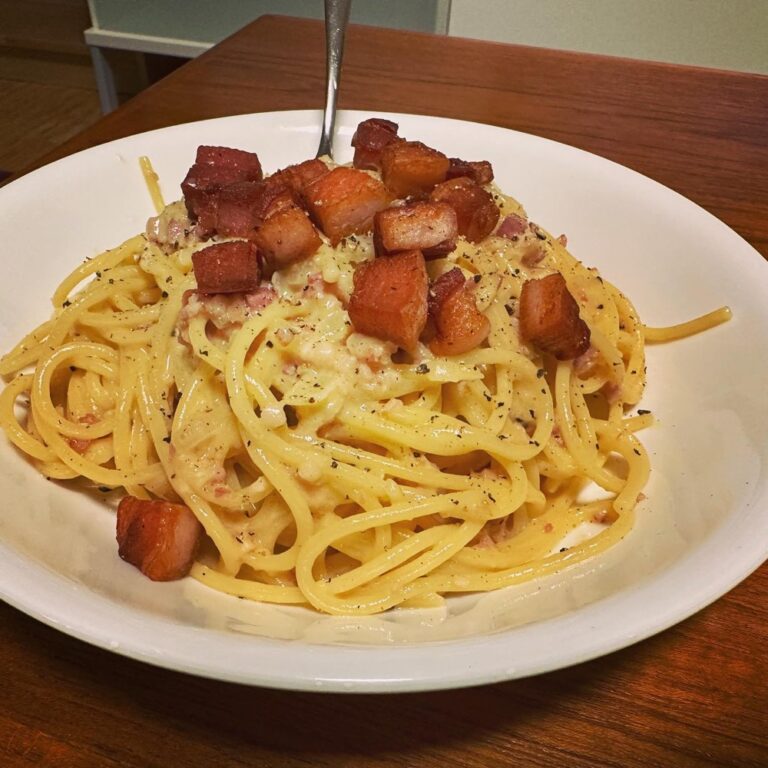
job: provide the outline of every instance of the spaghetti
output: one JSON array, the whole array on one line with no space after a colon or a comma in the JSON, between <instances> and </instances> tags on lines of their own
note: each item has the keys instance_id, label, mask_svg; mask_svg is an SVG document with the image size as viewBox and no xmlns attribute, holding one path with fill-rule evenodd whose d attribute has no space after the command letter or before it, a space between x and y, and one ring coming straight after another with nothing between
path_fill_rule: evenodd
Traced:
<instances>
[{"instance_id":1,"label":"spaghetti","mask_svg":"<svg viewBox=\"0 0 768 768\"><path fill-rule=\"evenodd\" d=\"M569 254L564 241L533 226L514 239L492 234L477 244L460 238L455 251L427 263L432 279L455 266L474 279L476 304L491 324L487 342L463 355L435 356L423 342L410 357L391 344L354 331L347 310L355 267L373 258L371 235L352 235L333 247L326 237L314 256L276 271L257 299L196 296L192 257L206 243L183 237L171 246L142 234L78 266L53 293L54 316L27 335L0 363L0 373L10 381L0 396L0 427L45 477L61 480L84 478L95 486L186 504L203 526L208 539L190 575L217 590L258 601L307 605L331 614L370 614L398 606L434 606L448 594L496 589L553 572L606 550L630 531L636 504L649 475L649 458L635 433L653 423L649 412L630 413L645 387L644 344L699 332L729 318L726 308L671 329L647 329L624 294ZM525 281L560 272L591 334L591 350L574 360L558 361L521 341L516 304ZM165 205L149 161L141 163L162 227L184 213L182 204ZM602 522L600 533L563 549L558 542L584 522ZM502 216L526 217L519 203L491 187ZM604 491L599 501L582 501L583 490L592 483Z\"/></svg>"}]
</instances>

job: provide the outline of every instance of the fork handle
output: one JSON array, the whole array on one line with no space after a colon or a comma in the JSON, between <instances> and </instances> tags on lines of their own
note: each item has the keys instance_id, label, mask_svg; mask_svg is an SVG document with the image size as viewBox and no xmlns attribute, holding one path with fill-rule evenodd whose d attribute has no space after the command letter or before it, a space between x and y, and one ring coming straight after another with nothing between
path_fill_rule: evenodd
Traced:
<instances>
[{"instance_id":1,"label":"fork handle","mask_svg":"<svg viewBox=\"0 0 768 768\"><path fill-rule=\"evenodd\" d=\"M344 50L345 34L351 7L351 0L325 0L326 61L326 97L321 138L317 153L318 157L332 154L332 148L336 114L336 105Z\"/></svg>"}]
</instances>

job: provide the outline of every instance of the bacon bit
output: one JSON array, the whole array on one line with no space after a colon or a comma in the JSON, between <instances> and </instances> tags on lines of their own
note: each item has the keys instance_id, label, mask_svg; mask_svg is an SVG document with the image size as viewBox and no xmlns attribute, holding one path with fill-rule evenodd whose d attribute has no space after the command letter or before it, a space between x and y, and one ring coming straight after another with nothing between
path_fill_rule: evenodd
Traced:
<instances>
[{"instance_id":1,"label":"bacon bit","mask_svg":"<svg viewBox=\"0 0 768 768\"><path fill-rule=\"evenodd\" d=\"M407 205L389 208L377 213L374 218L374 247L377 255L388 255L398 251L421 250L425 258L443 256L455 249L458 229L455 211L447 203L415 202Z\"/></svg>"},{"instance_id":2,"label":"bacon bit","mask_svg":"<svg viewBox=\"0 0 768 768\"><path fill-rule=\"evenodd\" d=\"M467 283L460 269L456 267L441 276L433 283L429 298L429 313L435 327L436 335L429 345L432 352L436 355L451 355L462 354L475 348L486 339L490 330L490 323L487 317L477 309L474 297L474 283Z\"/></svg>"},{"instance_id":3,"label":"bacon bit","mask_svg":"<svg viewBox=\"0 0 768 768\"><path fill-rule=\"evenodd\" d=\"M447 175L447 179L465 177L469 178L479 185L485 185L491 182L494 177L493 167L489 161L465 161L458 158L450 158L450 163Z\"/></svg>"},{"instance_id":4,"label":"bacon bit","mask_svg":"<svg viewBox=\"0 0 768 768\"><path fill-rule=\"evenodd\" d=\"M561 234L556 238L558 243L565 247L567 246L567 241L568 243L567 237L565 234Z\"/></svg>"},{"instance_id":5,"label":"bacon bit","mask_svg":"<svg viewBox=\"0 0 768 768\"><path fill-rule=\"evenodd\" d=\"M257 311L265 308L274 301L278 297L272 284L261 286L254 291L243 295L248 308Z\"/></svg>"},{"instance_id":6,"label":"bacon bit","mask_svg":"<svg viewBox=\"0 0 768 768\"><path fill-rule=\"evenodd\" d=\"M227 486L221 485L217 485L214 489L214 495L217 499L227 495L231 494L231 489Z\"/></svg>"},{"instance_id":7,"label":"bacon bit","mask_svg":"<svg viewBox=\"0 0 768 768\"><path fill-rule=\"evenodd\" d=\"M498 236L510 239L516 239L525 232L528 227L528 220L515 214L510 214L502 220L494 234Z\"/></svg>"},{"instance_id":8,"label":"bacon bit","mask_svg":"<svg viewBox=\"0 0 768 768\"><path fill-rule=\"evenodd\" d=\"M431 201L445 202L453 207L457 215L459 234L467 238L471 242L478 242L484 239L495 227L500 215L499 210L490 193L468 178L464 177L450 180L437 185L430 196Z\"/></svg>"},{"instance_id":9,"label":"bacon bit","mask_svg":"<svg viewBox=\"0 0 768 768\"><path fill-rule=\"evenodd\" d=\"M409 141L401 141L388 144L381 153L381 171L384 184L398 198L427 195L438 184L444 181L450 165L448 158L442 153L427 146L421 142Z\"/></svg>"},{"instance_id":10,"label":"bacon bit","mask_svg":"<svg viewBox=\"0 0 768 768\"><path fill-rule=\"evenodd\" d=\"M528 268L536 267L545 257L546 253L545 251L541 246L538 241L537 241L526 246L523 254L521 258L521 264Z\"/></svg>"},{"instance_id":11,"label":"bacon bit","mask_svg":"<svg viewBox=\"0 0 768 768\"><path fill-rule=\"evenodd\" d=\"M216 331L214 335L220 338L227 338L257 312L264 308L278 297L271 284L263 284L250 293L213 294L209 295L192 290L185 291L182 298L182 304L177 323L177 338L184 344L189 345L189 323L194 317L202 316L212 323Z\"/></svg>"},{"instance_id":12,"label":"bacon bit","mask_svg":"<svg viewBox=\"0 0 768 768\"><path fill-rule=\"evenodd\" d=\"M608 517L608 511L604 509L593 514L592 518L593 522L600 524L605 523Z\"/></svg>"},{"instance_id":13,"label":"bacon bit","mask_svg":"<svg viewBox=\"0 0 768 768\"><path fill-rule=\"evenodd\" d=\"M174 203L169 205L158 215L148 219L145 232L149 241L156 245L166 253L171 253L180 248L196 244L198 240L198 226L189 219L186 208L183 203Z\"/></svg>"},{"instance_id":14,"label":"bacon bit","mask_svg":"<svg viewBox=\"0 0 768 768\"><path fill-rule=\"evenodd\" d=\"M394 142L403 141L397 136L398 124L382 118L371 118L360 123L352 138L351 144L355 149L353 164L355 168L381 171L381 153L386 146Z\"/></svg>"},{"instance_id":15,"label":"bacon bit","mask_svg":"<svg viewBox=\"0 0 768 768\"><path fill-rule=\"evenodd\" d=\"M549 533L553 531L554 527L553 524L548 522L544 525L543 530L545 533Z\"/></svg>"},{"instance_id":16,"label":"bacon bit","mask_svg":"<svg viewBox=\"0 0 768 768\"><path fill-rule=\"evenodd\" d=\"M307 208L314 221L335 245L345 236L371 232L374 214L387 207L391 201L391 196L383 184L366 172L346 167L338 167L317 179L308 186L306 193Z\"/></svg>"},{"instance_id":17,"label":"bacon bit","mask_svg":"<svg viewBox=\"0 0 768 768\"><path fill-rule=\"evenodd\" d=\"M92 443L92 439L69 438L67 442L72 449L81 455L85 453ZM87 413L78 419L79 424L80 423L91 425L98 423L99 419L92 413Z\"/></svg>"},{"instance_id":18,"label":"bacon bit","mask_svg":"<svg viewBox=\"0 0 768 768\"><path fill-rule=\"evenodd\" d=\"M420 251L414 250L367 262L357 267L354 276L354 288L349 304L348 310L351 321L358 332L394 343L409 351L415 350L418 339L426 324L427 311L428 278L423 256Z\"/></svg>"},{"instance_id":19,"label":"bacon bit","mask_svg":"<svg viewBox=\"0 0 768 768\"><path fill-rule=\"evenodd\" d=\"M203 230L209 231L215 229L218 203L218 192L228 185L245 181L260 181L263 176L260 163L256 154L236 149L221 147L200 146L197 152L196 161L189 170L181 185L182 192L189 215L198 222Z\"/></svg>"},{"instance_id":20,"label":"bacon bit","mask_svg":"<svg viewBox=\"0 0 768 768\"><path fill-rule=\"evenodd\" d=\"M621 396L621 387L612 381L608 381L598 390L602 393L609 405L612 405L619 401Z\"/></svg>"},{"instance_id":21,"label":"bacon bit","mask_svg":"<svg viewBox=\"0 0 768 768\"><path fill-rule=\"evenodd\" d=\"M203 528L188 507L160 500L144 500L131 496L126 496L120 502L117 512L117 538L120 557L138 568L149 578L156 581L175 580L187 575L192 565L203 534Z\"/></svg>"},{"instance_id":22,"label":"bacon bit","mask_svg":"<svg viewBox=\"0 0 768 768\"><path fill-rule=\"evenodd\" d=\"M569 292L563 276L558 272L544 278L525 282L521 292L519 304L520 334L523 340L535 345L545 352L552 354L559 360L573 359L584 353L589 348L590 332L585 322L580 318L578 304Z\"/></svg>"},{"instance_id":23,"label":"bacon bit","mask_svg":"<svg viewBox=\"0 0 768 768\"><path fill-rule=\"evenodd\" d=\"M294 262L307 258L316 252L322 242L320 236L304 210L294 203L287 206L280 206L279 210L270 214L254 234L254 239L273 269L279 269Z\"/></svg>"},{"instance_id":24,"label":"bacon bit","mask_svg":"<svg viewBox=\"0 0 768 768\"><path fill-rule=\"evenodd\" d=\"M67 441L71 449L82 455L85 453L90 446L93 440L87 439L69 438Z\"/></svg>"},{"instance_id":25,"label":"bacon bit","mask_svg":"<svg viewBox=\"0 0 768 768\"><path fill-rule=\"evenodd\" d=\"M192 258L194 273L197 279L199 292L208 294L246 292L252 291L259 287L261 275L260 259L256 245L245 241L231 241L215 244L193 254Z\"/></svg>"},{"instance_id":26,"label":"bacon bit","mask_svg":"<svg viewBox=\"0 0 768 768\"><path fill-rule=\"evenodd\" d=\"M573 366L574 373L581 378L586 378L593 374L599 363L600 359L600 355L596 347L590 346L584 353L575 358Z\"/></svg>"}]
</instances>

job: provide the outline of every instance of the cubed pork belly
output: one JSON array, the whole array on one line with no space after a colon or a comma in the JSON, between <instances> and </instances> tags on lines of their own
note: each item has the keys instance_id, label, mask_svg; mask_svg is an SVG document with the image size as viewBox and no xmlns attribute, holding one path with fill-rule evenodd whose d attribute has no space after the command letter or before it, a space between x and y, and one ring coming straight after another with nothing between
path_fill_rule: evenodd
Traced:
<instances>
[{"instance_id":1,"label":"cubed pork belly","mask_svg":"<svg viewBox=\"0 0 768 768\"><path fill-rule=\"evenodd\" d=\"M544 278L526 281L523 286L519 301L519 325L521 338L544 352L554 355L559 361L577 358L588 350L590 345L590 329L580 317L578 304L569 291L564 278L560 273L554 273Z\"/></svg>"},{"instance_id":2,"label":"cubed pork belly","mask_svg":"<svg viewBox=\"0 0 768 768\"><path fill-rule=\"evenodd\" d=\"M257 247L254 243L242 240L218 243L196 252L192 256L193 268L199 291L208 294L245 292L253 291L259 287L261 276L261 262Z\"/></svg>"},{"instance_id":3,"label":"cubed pork belly","mask_svg":"<svg viewBox=\"0 0 768 768\"><path fill-rule=\"evenodd\" d=\"M219 191L230 184L247 181L260 181L263 176L260 163L256 154L237 149L222 147L200 146L197 152L196 161L191 167L181 185L184 198L190 216L199 222L203 229L214 230Z\"/></svg>"},{"instance_id":4,"label":"cubed pork belly","mask_svg":"<svg viewBox=\"0 0 768 768\"><path fill-rule=\"evenodd\" d=\"M457 215L458 227L458 232L471 242L479 242L489 235L496 225L500 215L499 209L495 203L491 194L469 178L463 177L443 182L435 187L430 197L433 201L447 203L453 207Z\"/></svg>"},{"instance_id":5,"label":"cubed pork belly","mask_svg":"<svg viewBox=\"0 0 768 768\"><path fill-rule=\"evenodd\" d=\"M255 153L235 148L216 146L202 145L197 148L196 163L226 169L232 174L232 181L246 180L251 181L259 181L264 177L259 159Z\"/></svg>"},{"instance_id":6,"label":"cubed pork belly","mask_svg":"<svg viewBox=\"0 0 768 768\"><path fill-rule=\"evenodd\" d=\"M463 177L469 178L479 185L485 185L489 183L493 180L494 176L492 165L489 161L467 161L457 158L449 158L450 163L447 175L447 179Z\"/></svg>"},{"instance_id":7,"label":"cubed pork belly","mask_svg":"<svg viewBox=\"0 0 768 768\"><path fill-rule=\"evenodd\" d=\"M480 345L488 336L490 329L490 323L486 316L477 309L474 294L474 282L468 283L460 269L456 267L434 280L430 289L428 306L430 318L434 325L435 335L428 345L435 355L453 355L466 353Z\"/></svg>"},{"instance_id":8,"label":"cubed pork belly","mask_svg":"<svg viewBox=\"0 0 768 768\"><path fill-rule=\"evenodd\" d=\"M380 118L370 118L359 124L352 138L351 143L355 150L353 164L356 168L381 171L381 154L383 149L390 144L402 140L398 136L398 125L391 121Z\"/></svg>"},{"instance_id":9,"label":"cubed pork belly","mask_svg":"<svg viewBox=\"0 0 768 768\"><path fill-rule=\"evenodd\" d=\"M282 185L292 194L297 204L304 206L307 190L312 183L329 172L327 165L321 159L312 159L289 166L272 174L267 180L268 184Z\"/></svg>"},{"instance_id":10,"label":"cubed pork belly","mask_svg":"<svg viewBox=\"0 0 768 768\"><path fill-rule=\"evenodd\" d=\"M376 255L386 255L401 251L412 250L421 250L425 258L429 258L446 255L455 249L458 232L457 217L452 207L445 203L421 201L399 206L392 207L379 212L374 216L374 242Z\"/></svg>"},{"instance_id":11,"label":"cubed pork belly","mask_svg":"<svg viewBox=\"0 0 768 768\"><path fill-rule=\"evenodd\" d=\"M391 342L408 351L414 351L427 319L428 278L423 255L420 251L414 250L376 259L364 263L357 267L354 276L354 288L348 308L349 315L355 330L361 333Z\"/></svg>"},{"instance_id":12,"label":"cubed pork belly","mask_svg":"<svg viewBox=\"0 0 768 768\"><path fill-rule=\"evenodd\" d=\"M260 209L263 204L264 186L261 182L244 181L230 184L218 191L217 196L214 230L219 234L226 237L250 237L260 220Z\"/></svg>"},{"instance_id":13,"label":"cubed pork belly","mask_svg":"<svg viewBox=\"0 0 768 768\"><path fill-rule=\"evenodd\" d=\"M292 201L289 205L282 205L265 219L254 235L254 239L272 269L279 269L293 262L307 258L316 252L323 241L305 211Z\"/></svg>"},{"instance_id":14,"label":"cubed pork belly","mask_svg":"<svg viewBox=\"0 0 768 768\"><path fill-rule=\"evenodd\" d=\"M396 198L417 197L426 197L437 184L445 181L450 164L449 160L444 154L417 141L401 141L388 144L381 152L381 172L384 183Z\"/></svg>"},{"instance_id":15,"label":"cubed pork belly","mask_svg":"<svg viewBox=\"0 0 768 768\"><path fill-rule=\"evenodd\" d=\"M154 581L166 581L178 579L187 575L194 561L203 533L203 528L189 508L183 505L160 500L145 500L126 495L120 502L117 512L116 538L120 557L138 568L145 575Z\"/></svg>"},{"instance_id":16,"label":"cubed pork belly","mask_svg":"<svg viewBox=\"0 0 768 768\"><path fill-rule=\"evenodd\" d=\"M314 181L308 187L305 195L308 211L315 222L331 241L334 246L347 235L368 233L372 230L374 214L387 207L391 201L391 195L380 181L364 171L346 167L338 167Z\"/></svg>"}]
</instances>

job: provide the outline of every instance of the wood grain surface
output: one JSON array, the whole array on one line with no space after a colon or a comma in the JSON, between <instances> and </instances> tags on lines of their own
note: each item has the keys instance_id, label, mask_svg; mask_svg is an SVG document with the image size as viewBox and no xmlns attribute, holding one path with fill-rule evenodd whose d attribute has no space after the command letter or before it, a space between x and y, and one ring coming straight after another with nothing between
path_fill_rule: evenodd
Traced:
<instances>
[{"instance_id":1,"label":"wood grain surface","mask_svg":"<svg viewBox=\"0 0 768 768\"><path fill-rule=\"evenodd\" d=\"M385 696L358 696L277 692L200 679L157 669L98 650L50 629L6 606L0 606L0 668L4 673L0 714L0 766L20 766L189 766L452 766L768 766L768 569L765 565L726 596L673 629L605 658L534 678L461 691ZM341 107L410 112L463 118L528 131L596 152L653 177L707 208L768 256L768 78L358 27L350 29L341 100ZM317 23L266 16L176 72L46 157L46 161L117 137L190 120L245 112L320 107L323 89L322 27Z\"/></svg>"}]
</instances>

